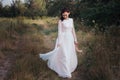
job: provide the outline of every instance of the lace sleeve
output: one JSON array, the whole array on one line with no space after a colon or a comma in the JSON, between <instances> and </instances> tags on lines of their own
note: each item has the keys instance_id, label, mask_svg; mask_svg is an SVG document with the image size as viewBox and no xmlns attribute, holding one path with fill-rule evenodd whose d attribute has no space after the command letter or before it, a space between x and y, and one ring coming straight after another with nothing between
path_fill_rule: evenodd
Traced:
<instances>
[{"instance_id":1,"label":"lace sleeve","mask_svg":"<svg viewBox=\"0 0 120 80\"><path fill-rule=\"evenodd\" d=\"M72 20L72 24L73 28L72 26L72 31L75 43L76 42L78 42L77 39L75 31L73 19Z\"/></svg>"},{"instance_id":2,"label":"lace sleeve","mask_svg":"<svg viewBox=\"0 0 120 80\"><path fill-rule=\"evenodd\" d=\"M62 29L61 20L59 20L58 25L58 44L61 44L62 42Z\"/></svg>"}]
</instances>

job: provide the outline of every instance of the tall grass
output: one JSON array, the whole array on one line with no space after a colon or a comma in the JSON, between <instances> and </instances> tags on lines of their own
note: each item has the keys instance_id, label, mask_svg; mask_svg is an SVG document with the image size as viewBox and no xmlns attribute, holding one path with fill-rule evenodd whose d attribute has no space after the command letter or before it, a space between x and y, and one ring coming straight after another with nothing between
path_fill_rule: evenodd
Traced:
<instances>
[{"instance_id":1,"label":"tall grass","mask_svg":"<svg viewBox=\"0 0 120 80\"><path fill-rule=\"evenodd\" d=\"M0 46L0 59L2 59L7 56L10 55L15 55L15 59L14 67L11 71L11 74L8 76L8 80L65 80L61 78L56 74L56 73L48 68L46 62L39 58L38 54L47 52L54 48L55 47L51 44L55 44L55 40L57 35L57 18L53 18L43 17L41 21L41 19L36 20L32 20L20 17L12 19L13 18L9 19L4 18L0 19ZM78 66L75 72L72 73L73 77L69 80L118 80L120 75L118 74L120 73L119 68L120 63L119 56L120 48L119 43L120 39L119 36L114 35L110 35L114 33L112 33L112 32L116 33L115 31L111 29L111 33L111 34L106 35L102 34L94 34L94 32L88 28L80 24L78 23L80 22L75 22L76 32L79 44L79 48L83 50L83 53L79 53L77 54L78 58ZM49 41L53 42L48 46L47 47L46 43L49 43ZM11 54L8 52L10 51L14 52ZM46 37L47 35L47 41L46 39L45 41Z\"/></svg>"},{"instance_id":2,"label":"tall grass","mask_svg":"<svg viewBox=\"0 0 120 80\"><path fill-rule=\"evenodd\" d=\"M119 43L120 39L119 34L120 34L119 30L120 30L119 28L115 29L116 28L111 28L108 32L104 34L104 33L97 32L97 34L96 34L90 30L88 31L89 30L84 30L83 26L81 25L82 28L81 29L78 33L79 37L80 44L82 48L85 52L83 53L85 53L83 61L81 64L81 65L78 70L79 70L79 76L83 76L83 79L86 80L119 80L120 76L119 74L120 72L120 58L119 60L120 54L120 41ZM85 33L81 32L81 30L83 31L87 31Z\"/></svg>"}]
</instances>

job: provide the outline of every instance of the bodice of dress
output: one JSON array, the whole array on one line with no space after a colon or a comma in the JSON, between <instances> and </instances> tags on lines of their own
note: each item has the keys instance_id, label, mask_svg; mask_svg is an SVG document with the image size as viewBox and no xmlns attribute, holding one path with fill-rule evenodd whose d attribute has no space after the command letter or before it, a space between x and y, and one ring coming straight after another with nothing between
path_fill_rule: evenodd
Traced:
<instances>
[{"instance_id":1,"label":"bodice of dress","mask_svg":"<svg viewBox=\"0 0 120 80\"><path fill-rule=\"evenodd\" d=\"M63 40L62 39L64 35L72 35L74 37L74 41L77 42L77 40L74 27L73 19L71 18L70 18L63 20L64 21L59 20L58 27L58 44L61 44Z\"/></svg>"},{"instance_id":2,"label":"bodice of dress","mask_svg":"<svg viewBox=\"0 0 120 80\"><path fill-rule=\"evenodd\" d=\"M67 18L69 19L64 20L61 22L62 28L62 32L64 33L68 32L72 32L73 23L71 18Z\"/></svg>"}]
</instances>

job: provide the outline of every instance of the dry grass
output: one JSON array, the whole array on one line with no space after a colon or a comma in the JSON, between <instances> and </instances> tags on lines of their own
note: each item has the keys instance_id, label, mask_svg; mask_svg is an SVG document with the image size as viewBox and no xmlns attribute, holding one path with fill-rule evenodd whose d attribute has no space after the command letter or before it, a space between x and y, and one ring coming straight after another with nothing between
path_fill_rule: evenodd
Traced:
<instances>
[{"instance_id":1,"label":"dry grass","mask_svg":"<svg viewBox=\"0 0 120 80\"><path fill-rule=\"evenodd\" d=\"M4 18L5 19L0 19L0 26L1 24L0 31L0 57L1 59L12 54L6 53L8 54L4 53L7 51L7 52L11 51L16 55L15 58L16 58L13 70L11 70L11 74L9 76L9 80L66 80L57 76L57 74L53 71L48 68L46 62L39 58L38 54L47 52L53 49L54 47L55 41L57 34L57 18L51 18L43 17L43 19L35 20L26 19L21 17L17 17L19 18L12 19L8 19ZM79 26L80 31L79 29L77 32L76 31L79 44L79 48L83 50L83 54L79 53L77 54L78 56L79 63L77 68L75 72L71 74L74 76L69 80L118 80L120 75L119 74L119 64L120 66L119 59L120 46L116 43L119 43L119 37L109 36L111 35L107 36L102 34L96 35L91 31L90 31L83 26L83 25L78 24L75 26ZM47 48L46 42L47 43L53 47L48 46Z\"/></svg>"},{"instance_id":2,"label":"dry grass","mask_svg":"<svg viewBox=\"0 0 120 80\"><path fill-rule=\"evenodd\" d=\"M1 50L0 53L0 59L3 59L5 56Z\"/></svg>"},{"instance_id":3,"label":"dry grass","mask_svg":"<svg viewBox=\"0 0 120 80\"><path fill-rule=\"evenodd\" d=\"M88 31L84 33L85 32L79 31L78 34L78 38L80 42L80 46L84 51L85 54L84 57L82 64L79 68L78 71L79 69L79 76L84 76L84 80L119 80L120 76L119 74L120 72L120 67L119 69L120 63L120 58L119 60L120 54L119 55L120 49L120 37L118 35L120 34L118 29L117 31L116 29L116 32L111 32L111 34L98 34L96 35L92 33L94 32L88 32ZM114 35L114 33L117 33L117 35ZM83 31L85 31L84 29Z\"/></svg>"}]
</instances>

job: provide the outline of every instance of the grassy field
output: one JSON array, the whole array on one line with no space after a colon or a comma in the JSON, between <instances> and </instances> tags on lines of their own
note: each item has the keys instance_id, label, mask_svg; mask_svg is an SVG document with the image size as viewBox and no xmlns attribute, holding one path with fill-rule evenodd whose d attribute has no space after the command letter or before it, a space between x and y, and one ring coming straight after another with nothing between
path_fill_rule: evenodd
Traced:
<instances>
[{"instance_id":1,"label":"grassy field","mask_svg":"<svg viewBox=\"0 0 120 80\"><path fill-rule=\"evenodd\" d=\"M7 80L66 80L57 76L57 74L53 71L48 68L46 62L40 59L38 55L40 53L44 53L50 51L54 48L55 42L57 35L57 24L58 18L56 17L43 17L42 19L34 20L29 19L21 17L17 17L19 18L0 18L0 60L4 59L10 56L10 55L14 56L11 58L15 58L14 62L13 67L10 71L8 77L7 75ZM119 44L120 38L116 35L117 36L105 35L100 33L96 35L93 31L88 29L79 22L75 21L76 32L79 44L79 48L83 50L83 53L77 53L79 63L77 68L75 72L72 73L72 78L68 80L118 80L120 75L119 66L120 66L120 62L119 58L120 56L119 51L120 53L120 48Z\"/></svg>"}]
</instances>

